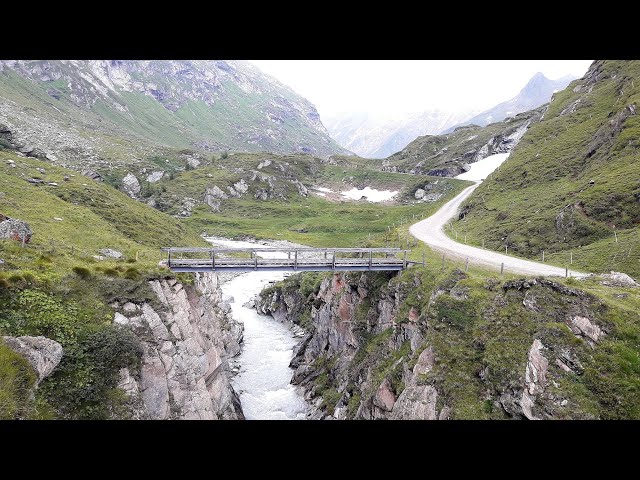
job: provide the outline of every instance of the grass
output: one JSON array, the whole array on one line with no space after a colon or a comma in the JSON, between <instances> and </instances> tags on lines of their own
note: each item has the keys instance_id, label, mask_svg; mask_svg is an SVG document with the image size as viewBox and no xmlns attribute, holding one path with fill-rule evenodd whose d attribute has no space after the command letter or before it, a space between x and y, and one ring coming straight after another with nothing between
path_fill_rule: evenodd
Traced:
<instances>
[{"instance_id":1,"label":"grass","mask_svg":"<svg viewBox=\"0 0 640 480\"><path fill-rule=\"evenodd\" d=\"M25 418L29 413L32 401L30 398L30 392L36 380L36 375L33 369L25 358L15 352L5 345L4 341L0 337L0 420L20 418Z\"/></svg>"}]
</instances>

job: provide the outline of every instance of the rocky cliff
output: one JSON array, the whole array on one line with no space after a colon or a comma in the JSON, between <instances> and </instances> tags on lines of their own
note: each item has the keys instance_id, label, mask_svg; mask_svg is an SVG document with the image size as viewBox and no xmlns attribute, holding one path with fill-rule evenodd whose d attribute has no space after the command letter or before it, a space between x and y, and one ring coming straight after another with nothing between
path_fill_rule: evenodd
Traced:
<instances>
[{"instance_id":1,"label":"rocky cliff","mask_svg":"<svg viewBox=\"0 0 640 480\"><path fill-rule=\"evenodd\" d=\"M544 279L535 279L501 282L496 278L478 280L458 270L440 274L417 268L394 278L381 274L348 275L343 273L326 276L311 294L300 293L301 281L294 277L262 294L257 305L259 312L273 314L275 318L303 324L308 332L298 348L291 363L295 371L292 382L305 387L307 397L315 407L315 418L357 419L608 418L633 414L637 385L624 394L632 381L632 373L620 376L610 349L621 348L625 341L615 308L584 291Z\"/></svg>"},{"instance_id":2,"label":"rocky cliff","mask_svg":"<svg viewBox=\"0 0 640 480\"><path fill-rule=\"evenodd\" d=\"M238 354L242 337L242 325L238 324L228 315L229 309L222 301L222 294L215 274L196 274L195 285L186 285L175 280L153 280L150 284L158 299L157 304L135 304L130 302L113 305L117 310L114 322L131 329L139 339L143 348L142 366L138 377L133 377L127 368L121 370L119 386L129 397L134 418L155 419L244 419L239 400L229 381L228 358Z\"/></svg>"}]
</instances>

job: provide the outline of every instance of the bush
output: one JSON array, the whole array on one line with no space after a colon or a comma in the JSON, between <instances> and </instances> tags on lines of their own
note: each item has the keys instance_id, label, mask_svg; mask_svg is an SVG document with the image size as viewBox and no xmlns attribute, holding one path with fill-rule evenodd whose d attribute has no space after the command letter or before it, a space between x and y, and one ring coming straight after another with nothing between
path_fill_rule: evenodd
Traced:
<instances>
[{"instance_id":1,"label":"bush","mask_svg":"<svg viewBox=\"0 0 640 480\"><path fill-rule=\"evenodd\" d=\"M140 273L136 268L132 267L130 267L124 272L123 277L131 280L135 280L139 278L140 277Z\"/></svg>"},{"instance_id":2,"label":"bush","mask_svg":"<svg viewBox=\"0 0 640 480\"><path fill-rule=\"evenodd\" d=\"M6 324L4 328L13 334L20 335L42 335L57 341L64 345L74 339L79 317L78 310L74 304L63 304L54 297L37 290L24 290L12 295L7 303L6 309L0 310L0 315L4 320Z\"/></svg>"},{"instance_id":3,"label":"bush","mask_svg":"<svg viewBox=\"0 0 640 480\"><path fill-rule=\"evenodd\" d=\"M90 270L84 267L78 266L76 266L72 268L73 272L81 278L86 279L90 278L91 274Z\"/></svg>"},{"instance_id":4,"label":"bush","mask_svg":"<svg viewBox=\"0 0 640 480\"><path fill-rule=\"evenodd\" d=\"M114 412L127 398L118 394L117 386L120 368L129 368L133 375L138 373L143 352L135 335L128 330L117 325L108 325L84 331L79 337L78 341L65 349L65 354L60 364L51 376L44 380L40 389L49 404L54 407L63 418L94 419L112 418Z\"/></svg>"}]
</instances>

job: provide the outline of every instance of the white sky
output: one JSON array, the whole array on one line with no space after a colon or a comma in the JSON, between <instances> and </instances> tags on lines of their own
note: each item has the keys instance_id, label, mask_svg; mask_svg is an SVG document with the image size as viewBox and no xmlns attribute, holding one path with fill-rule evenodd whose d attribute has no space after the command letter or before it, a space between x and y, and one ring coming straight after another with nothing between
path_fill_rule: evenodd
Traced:
<instances>
[{"instance_id":1,"label":"white sky","mask_svg":"<svg viewBox=\"0 0 640 480\"><path fill-rule=\"evenodd\" d=\"M250 61L264 72L273 76L313 103L323 119L338 113L351 112L366 112L382 116L404 113L438 109L451 112L487 109L516 95L532 76L539 71L552 80L570 74L581 77L593 61L587 60L437 60L256 60Z\"/></svg>"}]
</instances>

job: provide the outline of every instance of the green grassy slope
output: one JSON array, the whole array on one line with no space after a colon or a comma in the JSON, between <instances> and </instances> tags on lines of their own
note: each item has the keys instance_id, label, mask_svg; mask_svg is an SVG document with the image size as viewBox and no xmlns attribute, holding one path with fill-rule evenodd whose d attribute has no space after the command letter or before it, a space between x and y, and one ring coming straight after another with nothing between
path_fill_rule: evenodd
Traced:
<instances>
[{"instance_id":1,"label":"green grassy slope","mask_svg":"<svg viewBox=\"0 0 640 480\"><path fill-rule=\"evenodd\" d=\"M110 186L38 160L20 157L6 151L0 153L0 214L27 221L34 233L30 243L23 248L15 240L0 240L0 335L43 335L62 343L65 354L55 373L41 384L34 400L27 391L33 382L33 372L0 343L0 418L97 418L126 417L127 411L121 407L125 400L116 388L118 368L138 368L140 353L135 336L112 325L113 311L109 305L116 299L153 302L155 297L146 280L172 274L156 265L162 257L159 247L169 245L207 245L199 236L173 218L127 197ZM123 259L94 260L100 248L113 248L125 254ZM31 184L25 180L34 176L59 185Z\"/></svg>"},{"instance_id":2,"label":"green grassy slope","mask_svg":"<svg viewBox=\"0 0 640 480\"><path fill-rule=\"evenodd\" d=\"M470 242L480 244L483 238L493 249L508 244L511 251L530 258L540 258L543 249L549 261L567 264L573 251L574 268L597 271L618 270L640 277L640 150L640 116L635 113L640 100L640 61L600 61L593 64L583 79L572 82L567 89L556 94L542 120L529 129L507 161L479 187L463 206L467 213L457 226L458 230L467 234ZM614 229L619 237L615 242Z\"/></svg>"},{"instance_id":3,"label":"green grassy slope","mask_svg":"<svg viewBox=\"0 0 640 480\"><path fill-rule=\"evenodd\" d=\"M240 62L235 62L233 68L216 66L211 62L144 62L126 61L121 73L126 71L136 84L122 89L113 85L101 68L90 67L87 62L77 62L73 65L59 61L39 61L20 68L0 65L0 111L10 122L32 132L34 138L46 132L47 140L24 139L43 149L50 149L66 164L101 166L95 156L122 167L122 160L129 164L141 163L142 159L162 150L190 148L203 151L233 151L314 152L320 156L346 151L327 135L309 123L306 115L318 114L310 103L290 90ZM173 71L177 64L190 72Z\"/></svg>"}]
</instances>

